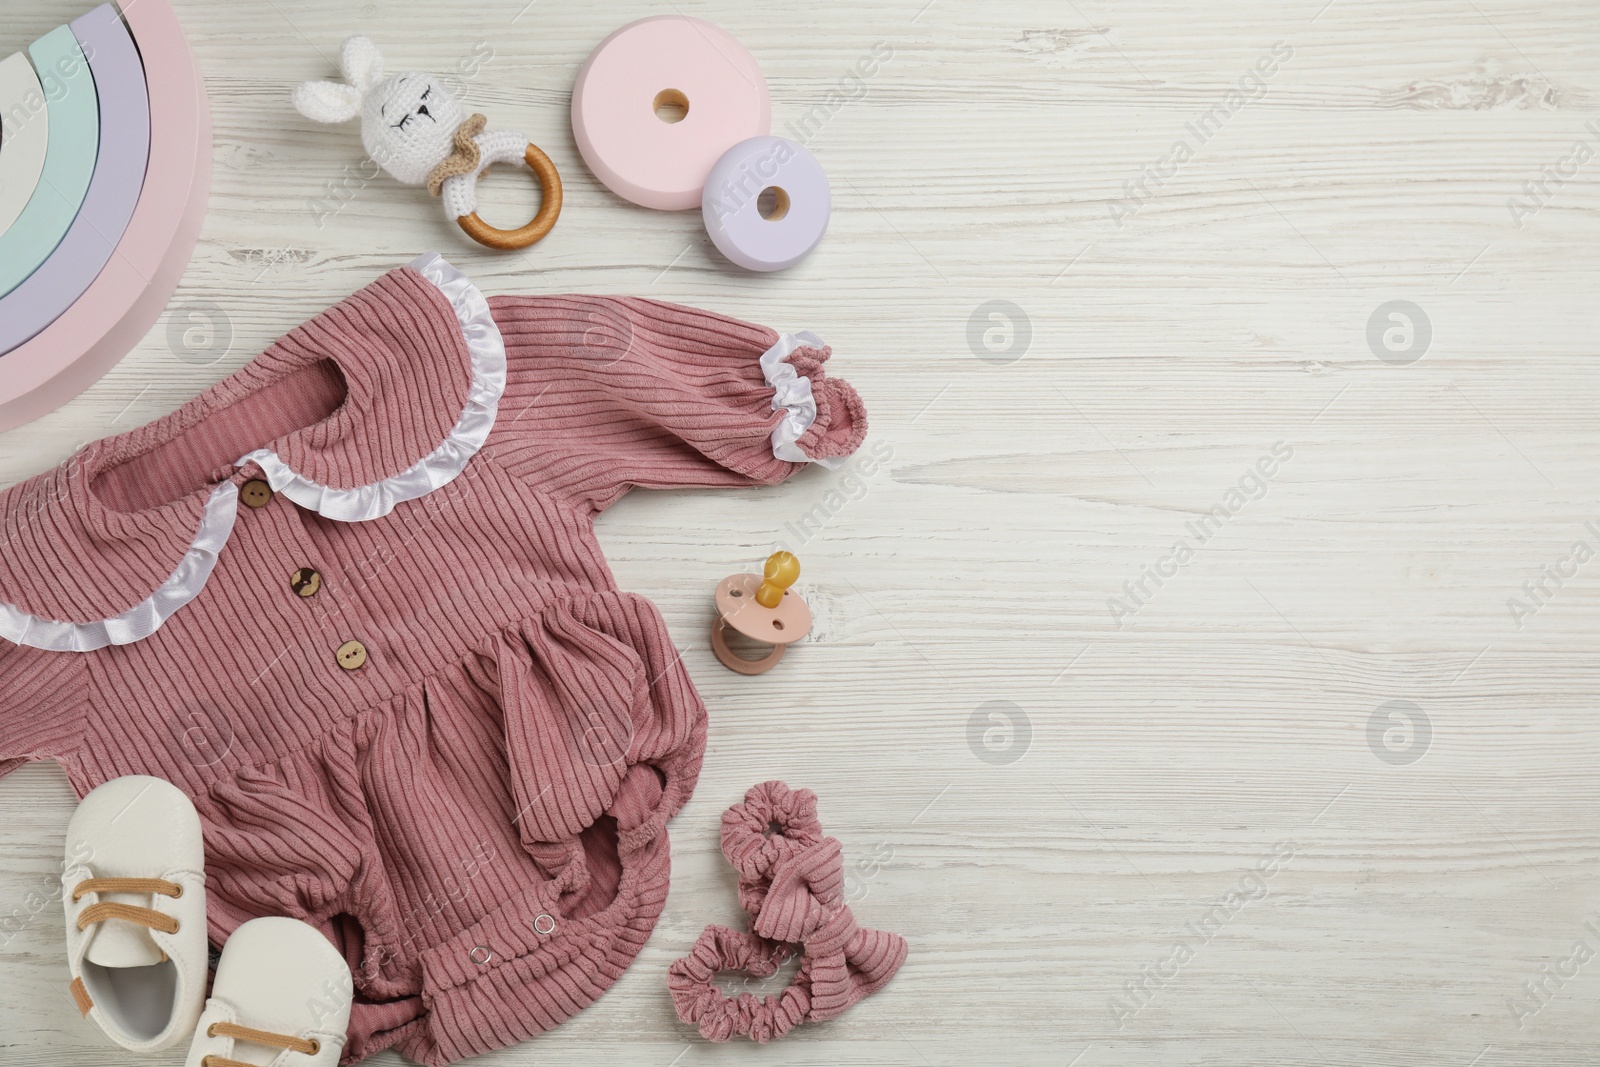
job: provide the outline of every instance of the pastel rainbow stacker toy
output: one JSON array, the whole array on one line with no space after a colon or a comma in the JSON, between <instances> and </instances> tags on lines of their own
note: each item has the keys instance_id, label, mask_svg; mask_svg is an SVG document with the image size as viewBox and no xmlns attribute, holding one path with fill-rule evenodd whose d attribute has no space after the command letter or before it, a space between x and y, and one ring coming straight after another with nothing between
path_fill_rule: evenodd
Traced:
<instances>
[{"instance_id":1,"label":"pastel rainbow stacker toy","mask_svg":"<svg viewBox=\"0 0 1600 1067\"><path fill-rule=\"evenodd\" d=\"M799 560L791 553L782 550L768 557L761 576L747 573L731 575L720 582L714 595L718 614L712 626L710 640L713 652L723 665L741 674L756 675L772 669L783 657L787 646L803 638L812 626L812 614L806 602L790 588L800 575ZM747 637L772 647L764 657L753 660L740 657L727 644L726 631L730 627Z\"/></svg>"},{"instance_id":2,"label":"pastel rainbow stacker toy","mask_svg":"<svg viewBox=\"0 0 1600 1067\"><path fill-rule=\"evenodd\" d=\"M703 188L714 164L733 144L770 132L771 104L765 78L751 53L728 32L702 19L662 14L629 23L602 40L579 69L572 96L572 129L581 155L597 178L619 196L650 209L684 210L700 206Z\"/></svg>"},{"instance_id":3,"label":"pastel rainbow stacker toy","mask_svg":"<svg viewBox=\"0 0 1600 1067\"><path fill-rule=\"evenodd\" d=\"M307 81L295 89L292 102L300 113L316 122L341 123L360 117L362 142L372 160L400 183L426 186L467 235L486 247L513 251L531 245L550 233L562 209L562 188L559 174L548 156L525 136L511 130L488 130L485 115L467 116L461 103L438 78L414 70L384 78L384 61L377 47L366 37L352 35L341 45L339 67L345 82ZM523 162L529 167L541 186L541 206L533 220L511 231L488 226L476 213L476 186L481 174L496 162Z\"/></svg>"},{"instance_id":4,"label":"pastel rainbow stacker toy","mask_svg":"<svg viewBox=\"0 0 1600 1067\"><path fill-rule=\"evenodd\" d=\"M703 192L702 213L706 229L716 247L731 261L747 269L762 272L779 270L793 265L810 253L825 234L831 213L831 190L822 166L810 152L795 141L763 135L738 143L719 159L711 171Z\"/></svg>"},{"instance_id":5,"label":"pastel rainbow stacker toy","mask_svg":"<svg viewBox=\"0 0 1600 1067\"><path fill-rule=\"evenodd\" d=\"M210 182L211 128L203 81L168 0L131 0L123 10L104 3L1 63L7 130L0 152L0 179L6 183L0 219L7 221L0 238L0 430L11 428L56 408L97 380L142 338L176 288L198 238ZM25 190L11 188L14 165L33 173L34 163L7 159L15 145L36 145L17 152L43 152ZM12 98L23 84L20 104Z\"/></svg>"}]
</instances>

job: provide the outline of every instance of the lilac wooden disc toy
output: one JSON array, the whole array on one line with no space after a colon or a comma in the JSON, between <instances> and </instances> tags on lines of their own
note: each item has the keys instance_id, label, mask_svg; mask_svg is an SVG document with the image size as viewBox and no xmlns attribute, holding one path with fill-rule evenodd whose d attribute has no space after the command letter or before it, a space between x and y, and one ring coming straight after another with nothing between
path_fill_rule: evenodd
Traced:
<instances>
[{"instance_id":1,"label":"lilac wooden disc toy","mask_svg":"<svg viewBox=\"0 0 1600 1067\"><path fill-rule=\"evenodd\" d=\"M756 136L740 142L726 152L712 168L701 195L704 224L716 247L731 261L753 271L774 271L789 267L810 253L825 233L831 213L831 192L825 173L816 158L798 142L773 136Z\"/></svg>"}]
</instances>

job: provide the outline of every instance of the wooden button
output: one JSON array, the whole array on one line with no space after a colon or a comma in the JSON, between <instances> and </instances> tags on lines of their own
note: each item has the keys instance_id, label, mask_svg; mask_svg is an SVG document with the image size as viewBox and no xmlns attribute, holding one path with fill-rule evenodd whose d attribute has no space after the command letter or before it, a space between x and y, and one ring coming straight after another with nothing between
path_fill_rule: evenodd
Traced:
<instances>
[{"instance_id":1,"label":"wooden button","mask_svg":"<svg viewBox=\"0 0 1600 1067\"><path fill-rule=\"evenodd\" d=\"M301 567L292 574L290 583L293 591L301 598L307 598L315 596L320 590L322 583L321 574L312 567Z\"/></svg>"},{"instance_id":2,"label":"wooden button","mask_svg":"<svg viewBox=\"0 0 1600 1067\"><path fill-rule=\"evenodd\" d=\"M367 662L368 654L366 648L359 640L349 640L342 644L336 651L336 658L339 665L346 670L353 671L361 668Z\"/></svg>"},{"instance_id":3,"label":"wooden button","mask_svg":"<svg viewBox=\"0 0 1600 1067\"><path fill-rule=\"evenodd\" d=\"M260 508L266 506L272 499L274 494L269 484L263 480L255 479L247 482L241 487L240 498L246 505L252 508Z\"/></svg>"}]
</instances>

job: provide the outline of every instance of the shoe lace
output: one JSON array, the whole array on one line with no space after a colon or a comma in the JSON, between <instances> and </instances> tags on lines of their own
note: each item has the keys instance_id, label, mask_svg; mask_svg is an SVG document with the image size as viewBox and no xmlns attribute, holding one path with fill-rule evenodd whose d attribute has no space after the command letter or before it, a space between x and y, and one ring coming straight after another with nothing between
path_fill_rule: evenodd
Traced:
<instances>
[{"instance_id":1,"label":"shoe lace","mask_svg":"<svg viewBox=\"0 0 1600 1067\"><path fill-rule=\"evenodd\" d=\"M307 1039L255 1029L228 1022L218 1022L210 1025L206 1031L207 1037L225 1037L256 1044L298 1052L308 1056L315 1056L320 1050L320 1042L314 1039ZM253 1067L253 1065L224 1056L208 1055L201 1060L201 1067Z\"/></svg>"},{"instance_id":2,"label":"shoe lace","mask_svg":"<svg viewBox=\"0 0 1600 1067\"><path fill-rule=\"evenodd\" d=\"M89 926L107 919L117 919L169 934L177 934L180 925L177 919L150 908L114 902L99 902L84 909L76 920L79 930L86 930ZM175 899L183 896L183 888L179 884L160 879L136 878L92 878L79 882L73 889L72 898L75 903L91 893L157 894Z\"/></svg>"}]
</instances>

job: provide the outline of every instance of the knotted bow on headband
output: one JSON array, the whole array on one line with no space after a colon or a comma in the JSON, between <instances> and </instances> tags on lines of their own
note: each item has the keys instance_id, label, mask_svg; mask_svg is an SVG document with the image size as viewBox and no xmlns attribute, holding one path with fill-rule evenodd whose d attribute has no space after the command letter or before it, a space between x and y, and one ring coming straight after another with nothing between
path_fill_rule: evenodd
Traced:
<instances>
[{"instance_id":1,"label":"knotted bow on headband","mask_svg":"<svg viewBox=\"0 0 1600 1067\"><path fill-rule=\"evenodd\" d=\"M841 842L822 833L813 792L772 780L750 788L743 802L723 813L721 839L723 853L739 872L739 903L752 916L749 934L716 924L705 928L690 954L670 965L668 983L679 1018L698 1025L704 1038L721 1043L737 1032L762 1043L783 1035L802 1021L821 1022L835 1017L888 982L907 957L908 943L898 934L859 927L845 899ZM805 955L792 983L779 994L759 998L748 992L730 999L712 981L719 971L740 970L756 977L768 977L797 950Z\"/></svg>"}]
</instances>

